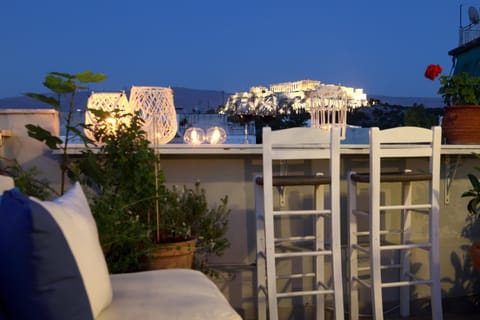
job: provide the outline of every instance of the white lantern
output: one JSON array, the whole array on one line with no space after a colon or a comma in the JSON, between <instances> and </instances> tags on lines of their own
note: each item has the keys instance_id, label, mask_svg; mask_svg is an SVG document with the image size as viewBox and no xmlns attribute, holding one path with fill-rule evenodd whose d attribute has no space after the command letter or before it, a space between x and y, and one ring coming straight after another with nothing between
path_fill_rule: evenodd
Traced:
<instances>
[{"instance_id":1,"label":"white lantern","mask_svg":"<svg viewBox=\"0 0 480 320\"><path fill-rule=\"evenodd\" d=\"M132 86L130 94L130 103L134 111L139 111L144 121L144 129L147 133L147 137L154 145L165 144L175 137L178 127L173 98L173 91L171 88L157 87L146 87Z\"/></svg>"},{"instance_id":2,"label":"white lantern","mask_svg":"<svg viewBox=\"0 0 480 320\"><path fill-rule=\"evenodd\" d=\"M131 113L132 111L129 103L124 92L116 92L114 93L110 92L98 93L92 92L88 99L87 105L87 109L85 113L85 125L91 126L93 130L97 122L94 115L88 110L94 109L106 111L110 112L116 109L123 111L125 113ZM85 134L88 138L94 141L95 139L92 131L86 129ZM110 122L112 126L112 130L115 130L116 124L114 118Z\"/></svg>"}]
</instances>

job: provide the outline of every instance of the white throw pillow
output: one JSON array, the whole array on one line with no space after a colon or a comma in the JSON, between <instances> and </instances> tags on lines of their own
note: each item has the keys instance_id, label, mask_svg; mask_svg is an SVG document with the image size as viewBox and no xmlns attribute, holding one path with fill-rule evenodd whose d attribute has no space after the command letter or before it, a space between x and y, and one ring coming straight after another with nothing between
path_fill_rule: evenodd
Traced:
<instances>
[{"instance_id":1,"label":"white throw pillow","mask_svg":"<svg viewBox=\"0 0 480 320\"><path fill-rule=\"evenodd\" d=\"M5 191L13 188L14 186L14 180L9 176L0 175L0 194L1 194Z\"/></svg>"},{"instance_id":2,"label":"white throw pillow","mask_svg":"<svg viewBox=\"0 0 480 320\"><path fill-rule=\"evenodd\" d=\"M71 189L62 196L53 201L41 201L32 197L31 199L39 203L49 212L61 229L75 258L85 286L94 318L98 316L102 310L110 304L112 300L112 289L107 264L100 245L96 224L89 207L87 200L80 184L76 182Z\"/></svg>"}]
</instances>

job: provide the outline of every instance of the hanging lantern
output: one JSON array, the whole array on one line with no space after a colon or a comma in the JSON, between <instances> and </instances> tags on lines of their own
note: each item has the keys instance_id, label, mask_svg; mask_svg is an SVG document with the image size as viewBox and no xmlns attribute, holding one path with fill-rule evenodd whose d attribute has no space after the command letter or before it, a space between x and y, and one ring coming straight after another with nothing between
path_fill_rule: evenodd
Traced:
<instances>
[{"instance_id":1,"label":"hanging lantern","mask_svg":"<svg viewBox=\"0 0 480 320\"><path fill-rule=\"evenodd\" d=\"M148 140L155 145L167 143L176 136L178 126L176 116L173 98L173 91L171 88L157 87L146 87L132 86L130 94L130 103L134 111L139 111L144 121L144 130L146 131Z\"/></svg>"}]
</instances>

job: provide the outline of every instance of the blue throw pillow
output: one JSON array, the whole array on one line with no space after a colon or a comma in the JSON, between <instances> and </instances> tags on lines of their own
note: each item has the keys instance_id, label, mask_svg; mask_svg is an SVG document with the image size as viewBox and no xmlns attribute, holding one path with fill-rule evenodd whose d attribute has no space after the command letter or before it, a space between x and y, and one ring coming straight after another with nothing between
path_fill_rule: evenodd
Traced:
<instances>
[{"instance_id":1,"label":"blue throw pillow","mask_svg":"<svg viewBox=\"0 0 480 320\"><path fill-rule=\"evenodd\" d=\"M0 208L0 297L5 319L23 319L56 320L73 319L84 320L93 319L92 312L84 285L77 264L60 228L48 212L39 204L17 191L11 190L4 193Z\"/></svg>"},{"instance_id":2,"label":"blue throw pillow","mask_svg":"<svg viewBox=\"0 0 480 320\"><path fill-rule=\"evenodd\" d=\"M16 187L15 187L10 190L12 191L19 192L19 189ZM3 191L0 195L0 203L1 205L3 195ZM0 319L1 320L1 317Z\"/></svg>"}]
</instances>

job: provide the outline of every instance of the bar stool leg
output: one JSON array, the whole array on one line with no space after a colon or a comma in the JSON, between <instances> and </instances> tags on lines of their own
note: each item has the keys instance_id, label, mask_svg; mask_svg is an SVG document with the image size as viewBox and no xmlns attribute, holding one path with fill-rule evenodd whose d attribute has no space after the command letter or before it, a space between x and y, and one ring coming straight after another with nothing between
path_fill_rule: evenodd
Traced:
<instances>
[{"instance_id":1,"label":"bar stool leg","mask_svg":"<svg viewBox=\"0 0 480 320\"><path fill-rule=\"evenodd\" d=\"M315 246L316 246L316 250L323 249L325 248L325 243L324 239L325 229L324 216L315 216L315 235L317 235ZM320 283L325 283L325 257L322 255L315 257L315 261L316 287ZM321 320L325 319L325 295L316 295L316 319ZM315 186L315 209L324 209L324 189L323 184L319 186ZM334 274L334 270L332 270L332 275Z\"/></svg>"},{"instance_id":2,"label":"bar stool leg","mask_svg":"<svg viewBox=\"0 0 480 320\"><path fill-rule=\"evenodd\" d=\"M411 216L408 210L402 208L401 217L401 243L406 244L410 241L411 235ZM404 249L406 250L400 250L400 272L399 277L400 281L409 281L410 265L410 257L411 253L410 250ZM400 314L402 317L406 317L410 315L410 286L401 286L400 289ZM407 205L412 203L412 185L409 181L402 184L402 203Z\"/></svg>"},{"instance_id":3,"label":"bar stool leg","mask_svg":"<svg viewBox=\"0 0 480 320\"><path fill-rule=\"evenodd\" d=\"M256 222L256 253L257 275L257 320L267 320L267 311L266 280L265 246L265 219L264 214L263 187L254 182L255 188L255 200Z\"/></svg>"},{"instance_id":4,"label":"bar stool leg","mask_svg":"<svg viewBox=\"0 0 480 320\"><path fill-rule=\"evenodd\" d=\"M379 320L383 319L383 305L382 286L381 263L381 254L380 247L381 243L380 234L380 192L381 188L380 183L370 183L369 186L370 204L369 223L369 231L370 235L369 248L370 272L372 309L375 319ZM380 176L380 162L377 158L378 163L371 163L370 169L374 177L376 176ZM376 181L380 181L379 177Z\"/></svg>"},{"instance_id":5,"label":"bar stool leg","mask_svg":"<svg viewBox=\"0 0 480 320\"><path fill-rule=\"evenodd\" d=\"M351 180L351 173L347 177L348 183L348 208L347 208L349 220L348 228L349 228L348 246L349 250L348 255L349 259L347 267L349 276L348 281L350 295L349 296L349 305L350 319L354 320L359 318L359 308L358 304L359 300L358 287L358 283L354 279L358 277L358 254L355 248L357 244L357 218L353 211L357 209L357 192L356 183Z\"/></svg>"},{"instance_id":6,"label":"bar stool leg","mask_svg":"<svg viewBox=\"0 0 480 320\"><path fill-rule=\"evenodd\" d=\"M341 247L340 224L340 212L339 208L335 209L335 207L332 211L331 220L331 247L332 253L331 257L332 261L332 271L334 294L334 311L336 320L343 320L344 318L343 288L342 267ZM339 190L335 190L332 192L339 192Z\"/></svg>"},{"instance_id":7,"label":"bar stool leg","mask_svg":"<svg viewBox=\"0 0 480 320\"><path fill-rule=\"evenodd\" d=\"M431 290L431 299L432 315L433 319L443 319L442 302L440 279L440 255L439 250L430 250L430 278L432 279ZM433 204L430 215L430 227L429 231L431 242L432 248L439 248L439 201L432 201ZM431 196L439 199L438 188L431 188L438 191L434 191ZM439 182L437 180L434 184Z\"/></svg>"}]
</instances>

